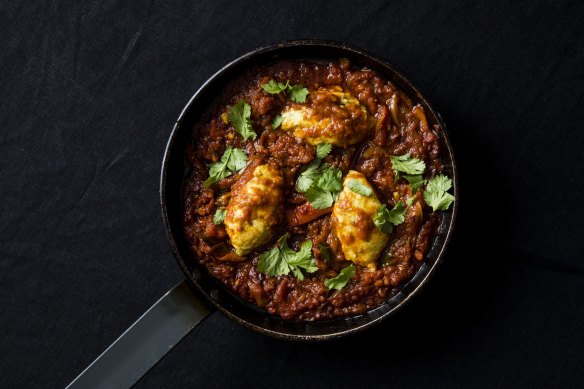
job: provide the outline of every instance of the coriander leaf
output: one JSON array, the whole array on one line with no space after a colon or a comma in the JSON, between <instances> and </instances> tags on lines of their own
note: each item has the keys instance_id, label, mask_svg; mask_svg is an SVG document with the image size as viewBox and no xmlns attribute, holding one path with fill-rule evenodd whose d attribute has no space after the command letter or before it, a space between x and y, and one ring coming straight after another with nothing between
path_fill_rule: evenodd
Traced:
<instances>
[{"instance_id":1,"label":"coriander leaf","mask_svg":"<svg viewBox=\"0 0 584 389\"><path fill-rule=\"evenodd\" d=\"M411 188L412 192L412 194L416 194L420 187L424 184L425 180L423 179L422 175L403 175L403 176L408 182Z\"/></svg>"},{"instance_id":2,"label":"coriander leaf","mask_svg":"<svg viewBox=\"0 0 584 389\"><path fill-rule=\"evenodd\" d=\"M318 176L319 174L318 169L320 165L321 161L318 159L312 161L300 175L296 183L296 187L299 192L306 192L310 187Z\"/></svg>"},{"instance_id":3,"label":"coriander leaf","mask_svg":"<svg viewBox=\"0 0 584 389\"><path fill-rule=\"evenodd\" d=\"M407 208L403 202L398 202L392 210L388 210L385 204L381 205L376 212L373 219L374 223L380 231L388 234L392 232L394 226L396 226L404 222Z\"/></svg>"},{"instance_id":4,"label":"coriander leaf","mask_svg":"<svg viewBox=\"0 0 584 389\"><path fill-rule=\"evenodd\" d=\"M233 148L232 152L227 161L227 168L233 172L238 171L242 169L246 166L247 162L247 156L243 150L237 148Z\"/></svg>"},{"instance_id":5,"label":"coriander leaf","mask_svg":"<svg viewBox=\"0 0 584 389\"><path fill-rule=\"evenodd\" d=\"M424 192L424 198L427 204L431 206L434 211L441 210L447 210L452 202L455 200L454 196L446 192L448 190L452 187L452 181L447 176L439 175L432 178L428 183Z\"/></svg>"},{"instance_id":6,"label":"coriander leaf","mask_svg":"<svg viewBox=\"0 0 584 389\"><path fill-rule=\"evenodd\" d=\"M324 282L325 286L329 289L334 289L339 290L346 286L348 282L353 276L355 273L355 265L350 265L342 269L340 273L336 277L329 279L325 279Z\"/></svg>"},{"instance_id":7,"label":"coriander leaf","mask_svg":"<svg viewBox=\"0 0 584 389\"><path fill-rule=\"evenodd\" d=\"M301 85L295 85L290 87L289 86L288 92L291 101L299 103L304 103L309 92L308 89Z\"/></svg>"},{"instance_id":8,"label":"coriander leaf","mask_svg":"<svg viewBox=\"0 0 584 389\"><path fill-rule=\"evenodd\" d=\"M285 259L285 257L281 252L279 246L282 238L279 239L277 245L270 250L263 253L259 256L259 260L257 266L258 271L271 276L286 275L291 271ZM286 234L283 238L288 236Z\"/></svg>"},{"instance_id":9,"label":"coriander leaf","mask_svg":"<svg viewBox=\"0 0 584 389\"><path fill-rule=\"evenodd\" d=\"M374 223L379 230L384 233L389 234L393 231L393 224L388 220L387 215L388 210L385 204L383 204L377 209L376 213L373 218Z\"/></svg>"},{"instance_id":10,"label":"coriander leaf","mask_svg":"<svg viewBox=\"0 0 584 389\"><path fill-rule=\"evenodd\" d=\"M335 192L339 192L343 189L342 180L342 171L327 164L322 164L320 170L321 174L316 183L319 188L326 191Z\"/></svg>"},{"instance_id":11,"label":"coriander leaf","mask_svg":"<svg viewBox=\"0 0 584 389\"><path fill-rule=\"evenodd\" d=\"M316 154L317 158L322 159L323 159L330 153L332 149L332 145L327 143L321 143L316 146Z\"/></svg>"},{"instance_id":12,"label":"coriander leaf","mask_svg":"<svg viewBox=\"0 0 584 389\"><path fill-rule=\"evenodd\" d=\"M426 191L434 192L437 191L448 191L452 186L452 181L447 176L443 175L439 175L434 177L428 182L427 188L426 186Z\"/></svg>"},{"instance_id":13,"label":"coriander leaf","mask_svg":"<svg viewBox=\"0 0 584 389\"><path fill-rule=\"evenodd\" d=\"M215 225L219 225L223 223L226 215L226 209L224 208L218 208L215 213L213 217L213 222Z\"/></svg>"},{"instance_id":14,"label":"coriander leaf","mask_svg":"<svg viewBox=\"0 0 584 389\"><path fill-rule=\"evenodd\" d=\"M318 247L325 261L328 262L331 260L331 255L330 250L326 245L318 243Z\"/></svg>"},{"instance_id":15,"label":"coriander leaf","mask_svg":"<svg viewBox=\"0 0 584 389\"><path fill-rule=\"evenodd\" d=\"M321 160L317 158L311 162L298 178L296 186L299 192L304 192L308 200L312 206L317 209L324 209L330 207L337 198L339 193L342 189L342 171L327 164L323 164Z\"/></svg>"},{"instance_id":16,"label":"coriander leaf","mask_svg":"<svg viewBox=\"0 0 584 389\"><path fill-rule=\"evenodd\" d=\"M204 183L205 187L208 187L231 174L244 168L247 162L247 157L244 151L240 149L228 146L219 161L210 165L209 178Z\"/></svg>"},{"instance_id":17,"label":"coriander leaf","mask_svg":"<svg viewBox=\"0 0 584 389\"><path fill-rule=\"evenodd\" d=\"M310 203L313 208L318 209L325 209L330 207L333 205L334 199L332 193L329 191L322 190L315 186L311 186L305 193L306 197Z\"/></svg>"},{"instance_id":18,"label":"coriander leaf","mask_svg":"<svg viewBox=\"0 0 584 389\"><path fill-rule=\"evenodd\" d=\"M286 84L279 83L272 79L267 83L262 85L262 88L267 92L271 94L276 94L285 91L288 87L289 89L289 82L288 80Z\"/></svg>"},{"instance_id":19,"label":"coriander leaf","mask_svg":"<svg viewBox=\"0 0 584 389\"><path fill-rule=\"evenodd\" d=\"M318 270L318 268L312 256L312 242L308 240L303 242L299 251L295 252L290 249L286 252L287 256L287 260L288 264L295 275L299 279L303 281L304 277L300 269L302 268L309 273L312 273Z\"/></svg>"},{"instance_id":20,"label":"coriander leaf","mask_svg":"<svg viewBox=\"0 0 584 389\"><path fill-rule=\"evenodd\" d=\"M255 139L257 135L253 129L251 123L251 107L246 103L242 100L240 100L236 105L228 107L227 114L228 119L232 124L237 132L245 139L243 140L251 139Z\"/></svg>"},{"instance_id":21,"label":"coriander leaf","mask_svg":"<svg viewBox=\"0 0 584 389\"><path fill-rule=\"evenodd\" d=\"M404 173L412 175L422 174L425 169L425 165L424 161L416 158L412 158L409 153L401 156L392 156L390 157L392 164L393 170Z\"/></svg>"},{"instance_id":22,"label":"coriander leaf","mask_svg":"<svg viewBox=\"0 0 584 389\"><path fill-rule=\"evenodd\" d=\"M296 252L287 245L288 234L284 234L277 242L276 246L270 250L265 252L260 255L257 269L261 272L271 276L286 275L291 271L298 279L303 280L304 276L301 270L302 269L309 273L313 273L318 269L312 255L312 241L307 241L303 242L299 251Z\"/></svg>"},{"instance_id":23,"label":"coriander leaf","mask_svg":"<svg viewBox=\"0 0 584 389\"><path fill-rule=\"evenodd\" d=\"M405 214L407 209L406 205L402 202L401 201L396 203L396 204L392 210L388 211L387 216L389 221L395 226L399 225L405 221Z\"/></svg>"},{"instance_id":24,"label":"coriander leaf","mask_svg":"<svg viewBox=\"0 0 584 389\"><path fill-rule=\"evenodd\" d=\"M345 185L354 192L363 196L371 196L373 193L372 189L365 185L360 181L355 179L347 179L349 180L345 180Z\"/></svg>"},{"instance_id":25,"label":"coriander leaf","mask_svg":"<svg viewBox=\"0 0 584 389\"><path fill-rule=\"evenodd\" d=\"M271 125L272 127L272 129L276 129L282 124L283 120L284 120L282 115L277 115L273 120Z\"/></svg>"},{"instance_id":26,"label":"coriander leaf","mask_svg":"<svg viewBox=\"0 0 584 389\"><path fill-rule=\"evenodd\" d=\"M231 172L227 170L227 165L221 162L211 163L209 173L209 177L204 183L204 187L208 187L231 174Z\"/></svg>"}]
</instances>

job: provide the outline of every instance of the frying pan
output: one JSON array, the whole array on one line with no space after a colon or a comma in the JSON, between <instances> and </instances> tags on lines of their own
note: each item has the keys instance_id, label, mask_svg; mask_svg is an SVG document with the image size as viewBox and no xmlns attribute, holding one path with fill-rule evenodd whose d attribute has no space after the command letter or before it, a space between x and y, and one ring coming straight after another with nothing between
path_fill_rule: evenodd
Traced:
<instances>
[{"instance_id":1,"label":"frying pan","mask_svg":"<svg viewBox=\"0 0 584 389\"><path fill-rule=\"evenodd\" d=\"M355 47L339 42L316 40L299 40L257 49L231 62L207 80L188 102L175 124L169 138L161 169L160 197L162 214L167 237L178 264L186 278L160 299L68 386L69 388L118 387L130 387L193 328L216 309L234 321L254 331L281 339L313 342L346 336L366 329L386 319L418 294L442 259L447 244L451 236L458 206L457 200L449 211L444 212L441 225L425 260L411 280L394 290L387 302L381 306L359 316L314 322L286 321L266 313L241 300L215 279L196 261L183 233L182 218L183 211L182 186L185 171L184 158L185 146L192 136L193 126L229 81L251 67L281 59L324 60L351 59L353 65L366 67L375 71L424 107L430 125L438 124L443 130L437 134L441 142L445 173L452 178L454 194L458 200L458 180L452 148L442 119L430 103L411 82L386 61Z\"/></svg>"}]
</instances>

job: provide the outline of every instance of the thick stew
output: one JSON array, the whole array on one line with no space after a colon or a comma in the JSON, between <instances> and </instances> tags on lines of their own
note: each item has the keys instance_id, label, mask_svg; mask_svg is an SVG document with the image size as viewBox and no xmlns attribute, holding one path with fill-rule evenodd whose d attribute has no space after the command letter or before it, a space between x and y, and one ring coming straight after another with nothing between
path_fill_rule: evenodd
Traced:
<instances>
[{"instance_id":1,"label":"thick stew","mask_svg":"<svg viewBox=\"0 0 584 389\"><path fill-rule=\"evenodd\" d=\"M319 320L360 314L383 304L400 285L412 277L425 259L441 221L441 212L449 208L454 198L449 192L452 182L444 173L439 138L441 127L428 125L423 108L374 71L353 66L347 59L329 63L283 61L251 69L230 83L193 129L192 142L187 146L184 188L184 231L197 260L238 296L283 319Z\"/></svg>"}]
</instances>

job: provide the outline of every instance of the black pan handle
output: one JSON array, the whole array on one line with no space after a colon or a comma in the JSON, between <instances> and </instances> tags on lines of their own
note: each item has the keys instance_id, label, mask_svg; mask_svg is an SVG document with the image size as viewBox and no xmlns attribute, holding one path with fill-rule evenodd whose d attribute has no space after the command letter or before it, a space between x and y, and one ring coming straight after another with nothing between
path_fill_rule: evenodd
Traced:
<instances>
[{"instance_id":1,"label":"black pan handle","mask_svg":"<svg viewBox=\"0 0 584 389\"><path fill-rule=\"evenodd\" d=\"M182 281L162 297L151 307L71 383L66 387L71 389L108 388L128 388L134 384L196 326L206 318L213 310L193 292L186 281Z\"/></svg>"}]
</instances>

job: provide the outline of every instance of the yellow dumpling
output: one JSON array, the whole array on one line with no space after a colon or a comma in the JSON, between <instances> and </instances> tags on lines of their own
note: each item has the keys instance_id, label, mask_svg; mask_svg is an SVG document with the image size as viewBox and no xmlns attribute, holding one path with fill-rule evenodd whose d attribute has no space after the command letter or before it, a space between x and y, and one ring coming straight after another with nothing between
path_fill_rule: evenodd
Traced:
<instances>
[{"instance_id":1,"label":"yellow dumpling","mask_svg":"<svg viewBox=\"0 0 584 389\"><path fill-rule=\"evenodd\" d=\"M337 146L344 147L361 142L368 134L374 122L372 117L368 117L366 108L353 96L338 86L322 88L310 93L310 99L306 104L289 103L282 113L281 129L293 131L295 137L303 139L311 145L317 145L321 143L329 143Z\"/></svg>"},{"instance_id":2,"label":"yellow dumpling","mask_svg":"<svg viewBox=\"0 0 584 389\"><path fill-rule=\"evenodd\" d=\"M380 231L374 224L373 219L376 212L381 205L372 187L363 174L351 170L344 179L343 188L333 208L332 221L336 235L340 242L345 258L359 265L375 268L375 263L388 241L389 235ZM370 190L369 197L358 193L348 187L349 180L354 180Z\"/></svg>"},{"instance_id":3,"label":"yellow dumpling","mask_svg":"<svg viewBox=\"0 0 584 389\"><path fill-rule=\"evenodd\" d=\"M273 236L272 228L278 223L278 212L282 199L283 178L281 172L268 164L258 166L254 169L252 178L248 180L249 176L244 175L233 187L224 222L229 237L237 255L245 255L257 247L268 242Z\"/></svg>"}]
</instances>

